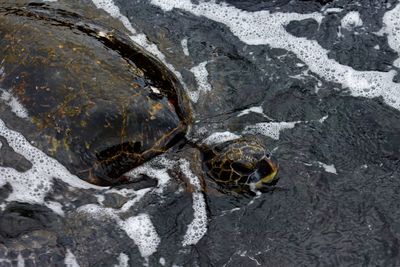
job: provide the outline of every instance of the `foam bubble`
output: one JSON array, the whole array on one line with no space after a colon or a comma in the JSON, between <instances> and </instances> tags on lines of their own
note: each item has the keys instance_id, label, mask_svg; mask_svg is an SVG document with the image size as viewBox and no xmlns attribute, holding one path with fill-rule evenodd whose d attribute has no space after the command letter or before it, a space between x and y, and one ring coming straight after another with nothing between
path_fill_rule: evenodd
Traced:
<instances>
[{"instance_id":1,"label":"foam bubble","mask_svg":"<svg viewBox=\"0 0 400 267\"><path fill-rule=\"evenodd\" d=\"M224 131L226 132L215 132L213 133L205 139L204 138L203 143L209 145L221 143L237 139L241 137L240 135L237 135L228 131Z\"/></svg>"},{"instance_id":2,"label":"foam bubble","mask_svg":"<svg viewBox=\"0 0 400 267\"><path fill-rule=\"evenodd\" d=\"M243 133L248 134L261 134L265 136L271 137L272 139L279 140L280 134L281 131L285 129L290 129L294 128L296 124L300 123L299 121L297 122L269 122L257 123L253 125L246 126L244 131L243 132Z\"/></svg>"},{"instance_id":3,"label":"foam bubble","mask_svg":"<svg viewBox=\"0 0 400 267\"><path fill-rule=\"evenodd\" d=\"M131 217L124 221L120 221L119 225L135 243L137 245L142 257L146 258L156 252L158 246L161 241L150 219L149 215L142 213L135 217Z\"/></svg>"},{"instance_id":4,"label":"foam bubble","mask_svg":"<svg viewBox=\"0 0 400 267\"><path fill-rule=\"evenodd\" d=\"M341 21L341 26L346 29L351 30L355 27L359 27L363 25L363 22L360 17L360 13L356 11L351 11L344 16Z\"/></svg>"},{"instance_id":5,"label":"foam bubble","mask_svg":"<svg viewBox=\"0 0 400 267\"><path fill-rule=\"evenodd\" d=\"M0 99L4 101L4 103L10 107L12 112L19 117L24 119L28 118L28 112L25 108L16 97L15 98L12 94L5 90L0 88Z\"/></svg>"},{"instance_id":6,"label":"foam bubble","mask_svg":"<svg viewBox=\"0 0 400 267\"><path fill-rule=\"evenodd\" d=\"M208 61L205 61L194 67L192 67L190 71L194 74L198 87L198 91L196 92L191 92L190 96L192 101L196 103L201 93L206 93L212 90L212 86L209 84L208 79L208 72L206 68L206 66L208 63Z\"/></svg>"},{"instance_id":7,"label":"foam bubble","mask_svg":"<svg viewBox=\"0 0 400 267\"><path fill-rule=\"evenodd\" d=\"M4 167L0 167L0 186L9 183L12 188L12 192L5 201L16 201L28 203L45 205L58 214L62 214L61 206L54 203L45 201L45 197L52 188L54 178L59 178L71 186L84 189L104 189L103 187L95 186L88 183L71 174L67 169L56 160L46 155L46 154L30 144L23 135L7 128L4 122L0 119L0 135L7 139L9 145L13 148L15 152L21 154L32 163L32 168L25 172L19 172L12 168Z\"/></svg>"},{"instance_id":8,"label":"foam bubble","mask_svg":"<svg viewBox=\"0 0 400 267\"><path fill-rule=\"evenodd\" d=\"M181 40L181 44L183 51L186 56L189 56L188 43L188 42L187 38L185 38Z\"/></svg>"},{"instance_id":9,"label":"foam bubble","mask_svg":"<svg viewBox=\"0 0 400 267\"><path fill-rule=\"evenodd\" d=\"M207 214L205 200L203 195L201 192L201 186L200 179L191 171L190 167L190 163L186 160L182 159L180 162L180 167L183 173L189 181L194 187L195 192L193 192L192 199L193 202L192 205L194 213L193 215L194 219L192 221L188 226L187 230L184 236L182 244L184 246L197 244L207 231Z\"/></svg>"},{"instance_id":10,"label":"foam bubble","mask_svg":"<svg viewBox=\"0 0 400 267\"><path fill-rule=\"evenodd\" d=\"M68 267L78 267L81 265L79 265L75 256L70 250L71 249L67 249L66 252L65 258L64 260L64 264Z\"/></svg>"},{"instance_id":11,"label":"foam bubble","mask_svg":"<svg viewBox=\"0 0 400 267\"><path fill-rule=\"evenodd\" d=\"M300 37L296 37L286 32L285 27L290 21L308 19L310 18L320 22L322 18L322 14L316 13L302 14L292 13L284 13L264 11L250 12L241 10L237 8L224 3L208 2L201 2L198 4L193 4L188 0L152 0L151 3L160 7L167 11L173 8L178 8L192 13L198 16L203 16L210 19L224 24L243 42L250 45L263 45L267 44L274 48L284 49L295 53L298 58L308 65L309 69L323 78L329 81L339 83L348 88L352 96L359 97L373 98L381 96L387 104L397 109L400 109L400 84L394 83L393 80L396 71L385 72L373 71L357 71L348 66L343 65L328 57L328 51L319 45L317 41ZM398 20L399 12L399 5L388 15L387 24L392 30L391 45L396 47L400 46L397 38L400 30L394 27ZM393 44L396 39L398 44ZM396 17L397 20L391 20Z\"/></svg>"},{"instance_id":12,"label":"foam bubble","mask_svg":"<svg viewBox=\"0 0 400 267\"><path fill-rule=\"evenodd\" d=\"M114 267L129 267L128 261L129 263L129 256L124 253L120 253L119 257L118 258L119 262L118 265L114 265Z\"/></svg>"}]
</instances>

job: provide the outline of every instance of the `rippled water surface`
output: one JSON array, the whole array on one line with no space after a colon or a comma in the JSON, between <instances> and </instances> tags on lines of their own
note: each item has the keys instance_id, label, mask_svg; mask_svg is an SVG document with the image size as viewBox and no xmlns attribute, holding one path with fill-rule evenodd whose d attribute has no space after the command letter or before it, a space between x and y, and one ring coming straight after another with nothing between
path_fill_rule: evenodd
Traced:
<instances>
[{"instance_id":1,"label":"rippled water surface","mask_svg":"<svg viewBox=\"0 0 400 267\"><path fill-rule=\"evenodd\" d=\"M272 1L134 0L59 0L55 1L26 1L32 3L44 3L46 8L75 12L111 31L116 28L161 60L177 75L190 98L195 119L188 137L192 141L216 142L240 136L255 135L274 153L280 164L279 181L273 189L259 194L242 194L220 191L204 175L198 149L192 148L174 149L130 172L134 183L116 188L101 188L85 183L72 174L58 162L39 150L32 141L39 135L29 131L29 115L16 97L3 87L3 67L0 53L0 235L0 266L308 266L400 266L400 57L400 3L394 0L380 1L297 1L276 0ZM0 0L0 7L16 3L26 2Z\"/></svg>"}]
</instances>

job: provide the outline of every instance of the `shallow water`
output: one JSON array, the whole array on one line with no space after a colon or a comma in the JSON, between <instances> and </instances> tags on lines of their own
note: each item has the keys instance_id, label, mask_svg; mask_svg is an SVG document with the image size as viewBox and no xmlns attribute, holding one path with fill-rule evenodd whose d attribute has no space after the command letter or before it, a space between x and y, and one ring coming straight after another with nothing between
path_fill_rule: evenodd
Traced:
<instances>
[{"instance_id":1,"label":"shallow water","mask_svg":"<svg viewBox=\"0 0 400 267\"><path fill-rule=\"evenodd\" d=\"M256 195L241 195L217 192L208 181L206 192L202 191L199 163L195 158L196 151L172 151L131 172L132 177L146 176L155 179L142 179L125 188L102 189L85 184L14 131L22 127L15 110L23 110L2 87L0 123L0 195L2 211L0 218L0 266L52 266L57 265L78 266L268 266L363 265L395 266L400 264L400 208L400 85L399 72L400 4L396 1L265 1L231 1L103 0L63 1L46 1L49 6L78 11L95 20L126 32L135 41L162 60L180 78L191 98L195 121L189 138L196 140L221 140L251 133L256 135L272 150L280 165L279 181L274 190Z\"/></svg>"}]
</instances>

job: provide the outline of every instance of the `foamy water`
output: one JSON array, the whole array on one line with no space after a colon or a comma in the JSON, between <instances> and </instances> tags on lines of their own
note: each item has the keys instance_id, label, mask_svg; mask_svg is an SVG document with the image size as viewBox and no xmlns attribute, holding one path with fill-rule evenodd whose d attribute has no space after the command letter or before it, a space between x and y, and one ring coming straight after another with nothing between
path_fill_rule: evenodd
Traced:
<instances>
[{"instance_id":1,"label":"foamy water","mask_svg":"<svg viewBox=\"0 0 400 267\"><path fill-rule=\"evenodd\" d=\"M310 70L326 80L342 84L343 87L349 89L351 96L369 98L382 97L387 104L395 108L400 110L400 84L396 83L392 81L396 73L394 70L388 72L370 71L358 71L348 66L339 63L332 59L328 58L328 51L319 45L317 41L293 36L285 30L285 25L294 20L313 19L320 23L324 14L316 13L304 14L261 11L252 12L244 11L224 3L206 2L201 2L198 4L194 4L189 0L152 0L151 3L160 7L167 12L175 8L187 11L197 16L202 16L215 21L226 25L231 31L235 35L243 42L250 45L268 45L272 47L284 49L292 52L309 67ZM398 22L399 11L397 6L393 12L386 16L384 21L388 29L392 30L392 40L397 38L400 31L398 27L394 27ZM349 23L353 23L355 17L353 13L349 19ZM397 46L392 43L392 46Z\"/></svg>"},{"instance_id":2,"label":"foamy water","mask_svg":"<svg viewBox=\"0 0 400 267\"><path fill-rule=\"evenodd\" d=\"M89 189L98 190L99 202L80 207L78 211L90 214L97 218L106 217L114 219L117 226L124 230L137 246L142 256L146 258L154 254L162 241L157 232L157 225L153 224L150 215L144 213L122 220L118 215L130 209L146 195L152 192L161 193L163 189L171 180L168 170L178 166L196 189L192 197L193 221L187 226L187 230L182 239L182 246L195 245L207 232L207 216L204 196L201 192L200 179L192 172L189 161L172 162L161 158L160 168L155 167L148 163L133 170L128 174L134 177L140 174L145 174L158 180L158 186L154 189L144 189L139 191L111 189L105 192L115 192L132 198L118 210L104 207L101 200L106 189L87 184L67 171L65 167L30 144L21 134L11 130L0 119L0 135L6 138L12 148L32 162L33 167L25 173L21 173L11 168L0 167L1 178L0 187L9 182L13 190L7 201L17 201L45 205L58 214L63 215L63 207L59 202L44 201L45 197L52 189L54 178L60 178L70 186L84 190ZM328 51L324 49L315 41L295 37L286 32L284 28L290 21L311 18L320 23L323 14L271 13L267 11L249 12L221 3L209 2L192 3L188 0L152 0L151 3L160 7L167 12L177 8L190 12L197 16L203 16L226 25L244 43L255 45L266 45L291 51L308 66L310 70L327 80L342 84L343 88L348 88L352 96L371 98L381 96L388 105L400 110L400 86L392 81L395 71L384 72L372 71L357 71L348 66L342 65L327 56ZM210 134L204 143L213 144L240 138L242 134L261 134L279 141L281 131L291 129L304 122L296 121L294 122L263 122L246 126L242 133L219 132ZM181 76L165 58L156 45L149 43L145 35L137 33L127 17L123 16L117 6L110 0L92 0L97 7L106 11L115 18L119 19L131 34L131 39L159 58L183 81ZM385 25L381 32L388 35L389 46L400 53L400 3L393 10L386 13L383 20ZM203 62L191 69L198 84L198 90L191 95L192 101L196 103L201 94L206 94L212 90L212 85L208 81L207 62ZM13 112L21 118L27 118L28 114L19 101L5 90L0 90L1 100L8 104ZM363 22L357 12L350 12L342 20L341 26L349 30L362 26ZM254 112L267 117L260 105L242 111L238 116L244 116ZM65 260L66 266L79 266L75 257L68 248ZM316 163L327 172L337 174L334 164ZM129 257L122 252L119 257L119 266L128 266ZM184 55L189 56L186 37L181 43ZM324 13L340 13L341 9L326 9ZM400 68L400 58L393 64ZM165 266L165 259L160 258L160 264ZM328 118L326 116L318 120L322 123ZM22 255L18 262L23 262Z\"/></svg>"},{"instance_id":3,"label":"foamy water","mask_svg":"<svg viewBox=\"0 0 400 267\"><path fill-rule=\"evenodd\" d=\"M211 85L208 81L208 72L206 67L208 63L209 62L205 61L196 66L192 67L190 71L193 73L197 83L197 91L191 92L189 92L189 97L190 97L192 101L196 103L201 95L209 92L213 89Z\"/></svg>"},{"instance_id":4,"label":"foamy water","mask_svg":"<svg viewBox=\"0 0 400 267\"><path fill-rule=\"evenodd\" d=\"M12 95L12 94L5 90L0 88L0 100L10 107L12 112L19 117L25 119L29 117L28 112L23 106L17 98Z\"/></svg>"}]
</instances>

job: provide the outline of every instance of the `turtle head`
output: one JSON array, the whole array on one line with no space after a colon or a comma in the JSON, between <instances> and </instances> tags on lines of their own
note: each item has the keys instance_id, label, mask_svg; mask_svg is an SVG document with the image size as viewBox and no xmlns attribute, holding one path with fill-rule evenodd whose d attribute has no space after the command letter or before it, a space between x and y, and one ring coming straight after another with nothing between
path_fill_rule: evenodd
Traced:
<instances>
[{"instance_id":1,"label":"turtle head","mask_svg":"<svg viewBox=\"0 0 400 267\"><path fill-rule=\"evenodd\" d=\"M205 154L205 166L206 164L208 174L218 183L234 187L248 186L258 188L262 188L264 185L273 183L277 180L278 165L276 161L260 141L254 138L242 138L222 143L210 148L209 152Z\"/></svg>"}]
</instances>

